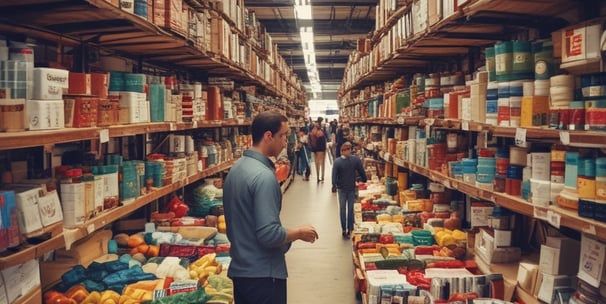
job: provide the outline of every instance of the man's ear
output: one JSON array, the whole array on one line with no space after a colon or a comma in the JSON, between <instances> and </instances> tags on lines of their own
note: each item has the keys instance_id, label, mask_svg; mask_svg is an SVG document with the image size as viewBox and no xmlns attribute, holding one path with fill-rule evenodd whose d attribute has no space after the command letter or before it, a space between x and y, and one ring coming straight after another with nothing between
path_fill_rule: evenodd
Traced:
<instances>
[{"instance_id":1,"label":"man's ear","mask_svg":"<svg viewBox=\"0 0 606 304\"><path fill-rule=\"evenodd\" d=\"M270 131L266 131L264 134L264 138L269 139L271 139L272 135L272 132Z\"/></svg>"}]
</instances>

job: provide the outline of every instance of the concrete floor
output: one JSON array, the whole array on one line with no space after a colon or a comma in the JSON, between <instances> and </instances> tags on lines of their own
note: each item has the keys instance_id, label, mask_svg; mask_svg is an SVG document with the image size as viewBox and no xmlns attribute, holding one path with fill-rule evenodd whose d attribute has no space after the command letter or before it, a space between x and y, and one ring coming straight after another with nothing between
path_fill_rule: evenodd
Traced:
<instances>
[{"instance_id":1,"label":"concrete floor","mask_svg":"<svg viewBox=\"0 0 606 304\"><path fill-rule=\"evenodd\" d=\"M353 304L362 303L357 300L354 292L353 281L352 242L342 238L339 217L337 196L331 192L331 185L330 178L331 168L327 159L324 183L316 183L315 168L312 169L312 174L309 181L303 181L301 176L297 175L283 196L283 205L281 215L283 225L287 227L293 227L304 224L312 224L318 232L320 238L312 244L299 241L295 242L286 256L289 274L288 283L288 304L332 304L336 303Z\"/></svg>"}]
</instances>

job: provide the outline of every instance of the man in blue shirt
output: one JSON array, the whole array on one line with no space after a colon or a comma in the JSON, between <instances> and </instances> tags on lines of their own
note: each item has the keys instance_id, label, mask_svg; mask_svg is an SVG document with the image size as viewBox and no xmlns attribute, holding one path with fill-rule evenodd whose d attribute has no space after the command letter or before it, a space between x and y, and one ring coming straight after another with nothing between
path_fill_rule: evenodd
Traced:
<instances>
[{"instance_id":1,"label":"man in blue shirt","mask_svg":"<svg viewBox=\"0 0 606 304\"><path fill-rule=\"evenodd\" d=\"M353 229L354 219L353 204L355 203L356 173L360 176L363 182L367 182L367 177L361 161L357 156L351 155L352 151L352 143L346 142L341 145L341 156L335 160L332 170L332 182L333 188L337 188L340 212L340 219L343 237L348 237Z\"/></svg>"},{"instance_id":2,"label":"man in blue shirt","mask_svg":"<svg viewBox=\"0 0 606 304\"><path fill-rule=\"evenodd\" d=\"M286 285L287 271L285 255L294 240L301 240L312 243L319 237L315 229L310 225L305 225L295 228L284 228L279 217L282 204L282 193L274 171L274 165L268 157L276 156L285 148L290 130L287 118L278 112L267 111L259 114L254 119L251 127L252 133L253 147L243 153L243 157L237 161L226 177L224 185L224 208L227 227L227 235L231 243L230 255L232 259L228 271L228 275L234 283L234 299L236 304L279 304L286 303Z\"/></svg>"}]
</instances>

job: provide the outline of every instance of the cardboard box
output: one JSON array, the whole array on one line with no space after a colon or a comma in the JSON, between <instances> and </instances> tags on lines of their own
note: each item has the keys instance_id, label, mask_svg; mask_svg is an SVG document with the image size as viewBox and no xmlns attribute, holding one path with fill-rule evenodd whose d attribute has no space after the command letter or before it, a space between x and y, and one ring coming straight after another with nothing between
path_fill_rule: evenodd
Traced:
<instances>
[{"instance_id":1,"label":"cardboard box","mask_svg":"<svg viewBox=\"0 0 606 304\"><path fill-rule=\"evenodd\" d=\"M435 24L442 19L442 1L440 0L429 0L428 3L428 18L429 26L431 26Z\"/></svg>"},{"instance_id":2,"label":"cardboard box","mask_svg":"<svg viewBox=\"0 0 606 304\"><path fill-rule=\"evenodd\" d=\"M470 209L471 209L470 215L471 227L489 226L489 218L492 214L493 206L479 205L472 205Z\"/></svg>"},{"instance_id":3,"label":"cardboard box","mask_svg":"<svg viewBox=\"0 0 606 304\"><path fill-rule=\"evenodd\" d=\"M600 38L602 31L602 24L598 21L592 21L586 23L575 25L562 30L561 32L562 36L561 48L562 64L583 60L594 59L598 59L601 57Z\"/></svg>"},{"instance_id":4,"label":"cardboard box","mask_svg":"<svg viewBox=\"0 0 606 304\"><path fill-rule=\"evenodd\" d=\"M15 304L42 304L42 289L40 285L36 287L35 287L28 293L18 298L14 303Z\"/></svg>"},{"instance_id":5,"label":"cardboard box","mask_svg":"<svg viewBox=\"0 0 606 304\"><path fill-rule=\"evenodd\" d=\"M553 294L554 289L558 287L573 287L573 277L562 275L557 276L546 274L540 273L539 276L540 283L540 287L538 291L537 298L548 303L552 303Z\"/></svg>"},{"instance_id":6,"label":"cardboard box","mask_svg":"<svg viewBox=\"0 0 606 304\"><path fill-rule=\"evenodd\" d=\"M486 232L486 230L481 230L481 232L475 235L474 250L475 254L480 258L487 264L492 263L505 263L514 262L519 260L521 256L521 249L518 247L497 247L495 240L493 236Z\"/></svg>"},{"instance_id":7,"label":"cardboard box","mask_svg":"<svg viewBox=\"0 0 606 304\"><path fill-rule=\"evenodd\" d=\"M60 282L62 274L66 272L76 265L82 265L86 267L96 259L108 253L108 241L112 238L112 234L111 230L100 230L90 235L90 236L75 243L70 250L64 249L59 249L55 251L54 261L42 261L40 264L41 287L45 289Z\"/></svg>"},{"instance_id":8,"label":"cardboard box","mask_svg":"<svg viewBox=\"0 0 606 304\"><path fill-rule=\"evenodd\" d=\"M599 289L603 273L606 254L606 245L584 234L581 239L581 245L578 269L578 278Z\"/></svg>"},{"instance_id":9,"label":"cardboard box","mask_svg":"<svg viewBox=\"0 0 606 304\"><path fill-rule=\"evenodd\" d=\"M0 290L6 290L6 303L13 303L22 297L28 296L33 291L35 291L41 287L39 264L37 258L24 263L1 270L2 282L2 287ZM0 301L3 301L2 296L4 295L0 294ZM10 287L6 285L10 283Z\"/></svg>"},{"instance_id":10,"label":"cardboard box","mask_svg":"<svg viewBox=\"0 0 606 304\"><path fill-rule=\"evenodd\" d=\"M519 286L530 294L534 294L535 289L537 280L539 265L537 264L529 263L525 262L521 262L518 267L517 280Z\"/></svg>"},{"instance_id":11,"label":"cardboard box","mask_svg":"<svg viewBox=\"0 0 606 304\"><path fill-rule=\"evenodd\" d=\"M533 96L531 97L522 97L521 106L521 115L520 126L523 127L544 126L548 125L549 101L549 96Z\"/></svg>"},{"instance_id":12,"label":"cardboard box","mask_svg":"<svg viewBox=\"0 0 606 304\"><path fill-rule=\"evenodd\" d=\"M63 100L26 100L26 117L29 130L43 130L64 128L65 121L64 102Z\"/></svg>"}]
</instances>

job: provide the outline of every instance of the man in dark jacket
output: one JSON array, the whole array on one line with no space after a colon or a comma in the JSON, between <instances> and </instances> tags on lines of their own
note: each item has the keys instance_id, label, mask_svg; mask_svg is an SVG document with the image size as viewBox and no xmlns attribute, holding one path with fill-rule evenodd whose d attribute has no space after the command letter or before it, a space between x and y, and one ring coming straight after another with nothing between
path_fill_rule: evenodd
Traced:
<instances>
[{"instance_id":1,"label":"man in dark jacket","mask_svg":"<svg viewBox=\"0 0 606 304\"><path fill-rule=\"evenodd\" d=\"M366 182L367 178L361 161L356 155L351 155L352 151L352 144L346 141L341 147L341 156L335 160L332 170L332 185L338 189L338 196L340 212L340 219L343 237L348 237L353 229L354 219L353 205L355 201L356 173L360 176L362 182Z\"/></svg>"}]
</instances>

